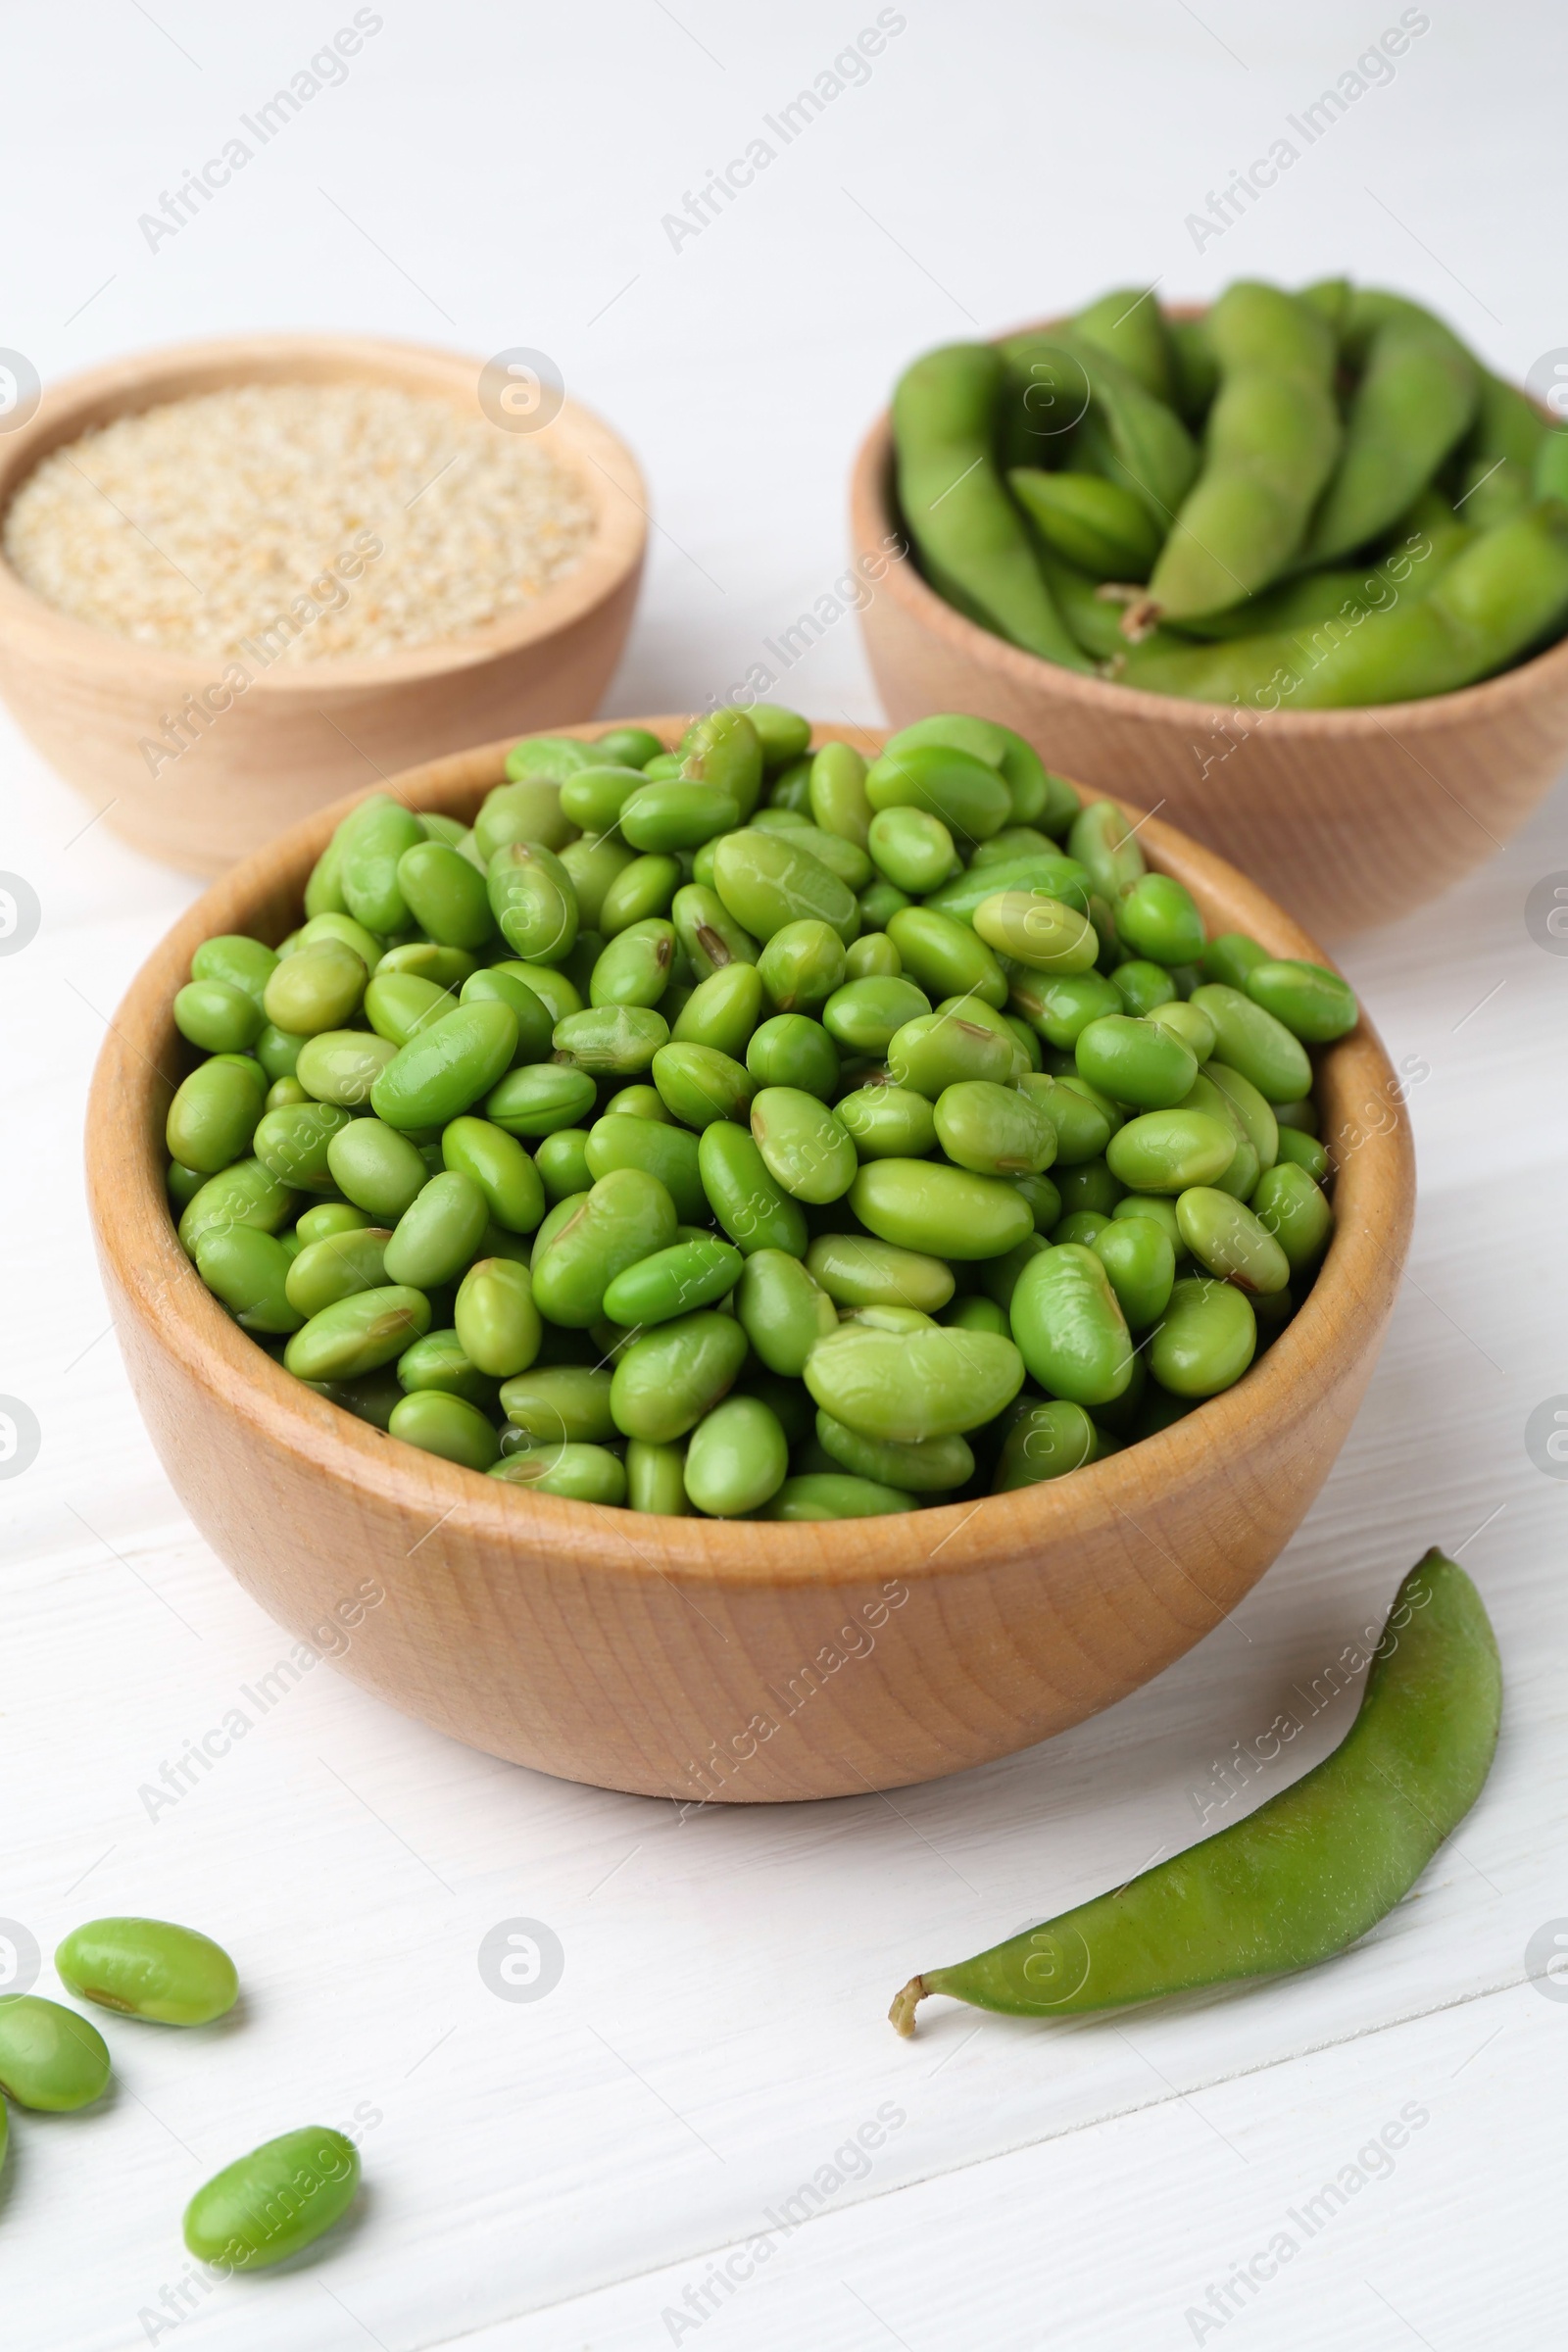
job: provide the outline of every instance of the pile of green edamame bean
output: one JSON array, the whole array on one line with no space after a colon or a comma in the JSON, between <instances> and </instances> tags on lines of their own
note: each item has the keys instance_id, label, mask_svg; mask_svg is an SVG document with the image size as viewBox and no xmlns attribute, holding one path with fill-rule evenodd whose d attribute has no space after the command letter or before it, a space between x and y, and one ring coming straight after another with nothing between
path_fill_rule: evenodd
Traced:
<instances>
[{"instance_id":1,"label":"pile of green edamame bean","mask_svg":"<svg viewBox=\"0 0 1568 2352\"><path fill-rule=\"evenodd\" d=\"M361 2162L353 2139L319 2125L285 2133L233 2162L195 2193L183 2218L187 2249L220 2273L267 2267L308 2246L347 2211L358 2188ZM55 1951L55 1972L75 1996L122 2015L180 2029L206 2026L231 2011L238 1993L238 1975L227 1951L200 1932L155 1918L118 1917L89 1921L67 1936ZM103 2097L112 2077L111 2053L101 2034L79 2011L31 1992L0 1997L0 2164L9 2139L9 2101L28 2110L55 2114L80 2111Z\"/></svg>"},{"instance_id":2,"label":"pile of green edamame bean","mask_svg":"<svg viewBox=\"0 0 1568 2352\"><path fill-rule=\"evenodd\" d=\"M1294 294L1258 281L1234 282L1200 318L1170 318L1136 288L1104 295L1059 329L934 350L912 364L895 390L893 414L900 508L922 568L937 592L977 622L1047 661L1151 691L1264 710L1385 704L1453 691L1521 662L1568 630L1568 431L1554 430L1525 394L1490 372L1440 318L1404 297L1333 278Z\"/></svg>"},{"instance_id":3,"label":"pile of green edamame bean","mask_svg":"<svg viewBox=\"0 0 1568 2352\"><path fill-rule=\"evenodd\" d=\"M307 884L303 923L275 948L240 935L207 940L172 1006L179 1032L202 1054L168 1111L171 1197L197 1272L247 1332L320 1394L409 1444L507 1482L640 1511L819 1520L905 1510L1058 1477L1158 1429L1238 1380L1292 1314L1332 1231L1307 1048L1346 1034L1358 1010L1343 979L1234 934L1211 939L1187 889L1153 870L1113 803L1088 805L1019 737L986 719L936 716L902 731L870 764L847 742L810 752L807 719L761 704L702 716L671 752L641 728L519 742L471 827L372 793L344 819Z\"/></svg>"}]
</instances>

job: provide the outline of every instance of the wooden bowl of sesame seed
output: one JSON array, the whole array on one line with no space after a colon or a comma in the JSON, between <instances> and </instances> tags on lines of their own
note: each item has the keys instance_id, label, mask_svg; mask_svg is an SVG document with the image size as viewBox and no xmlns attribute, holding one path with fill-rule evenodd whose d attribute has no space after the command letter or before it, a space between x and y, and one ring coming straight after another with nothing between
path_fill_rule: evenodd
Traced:
<instances>
[{"instance_id":1,"label":"wooden bowl of sesame seed","mask_svg":"<svg viewBox=\"0 0 1568 2352\"><path fill-rule=\"evenodd\" d=\"M155 858L212 876L333 800L466 741L590 717L607 688L629 629L646 548L646 490L632 453L601 420L564 396L543 354L511 351L490 362L431 348L350 336L274 334L178 346L114 363L46 388L34 413L0 438L0 691L19 724L109 828Z\"/></svg>"}]
</instances>

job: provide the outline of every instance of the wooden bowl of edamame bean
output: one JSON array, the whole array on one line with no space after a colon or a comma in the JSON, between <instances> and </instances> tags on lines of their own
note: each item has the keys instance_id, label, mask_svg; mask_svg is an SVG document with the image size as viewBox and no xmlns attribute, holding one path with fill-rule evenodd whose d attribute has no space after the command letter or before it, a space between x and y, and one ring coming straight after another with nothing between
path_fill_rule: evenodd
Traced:
<instances>
[{"instance_id":1,"label":"wooden bowl of edamame bean","mask_svg":"<svg viewBox=\"0 0 1568 2352\"><path fill-rule=\"evenodd\" d=\"M868 586L859 616L873 674L895 726L941 711L978 712L1014 728L1056 769L1172 817L1200 841L1221 849L1317 936L1331 941L1402 916L1438 896L1504 846L1554 783L1568 755L1568 639L1462 690L1356 708L1292 710L1265 696L1256 708L1177 698L1070 668L1022 650L945 602L915 564L888 553L907 544L895 500L891 416L884 413L861 443L851 479L851 527L857 561ZM1019 336L1062 328L1060 318L1033 322ZM1201 318L1199 308L1174 306L1174 320Z\"/></svg>"},{"instance_id":2,"label":"wooden bowl of edamame bean","mask_svg":"<svg viewBox=\"0 0 1568 2352\"><path fill-rule=\"evenodd\" d=\"M106 1287L133 1389L175 1491L218 1555L288 1633L393 1705L472 1746L560 1777L698 1805L811 1799L915 1783L994 1759L1050 1737L1128 1694L1207 1635L1278 1558L1329 1472L1370 1377L1396 1291L1412 1219L1415 1171L1398 1080L1366 1022L1321 1053L1315 1093L1334 1165L1335 1238L1298 1313L1237 1384L1156 1434L1066 1477L971 1501L838 1522L777 1523L634 1513L514 1487L391 1439L293 1377L224 1312L180 1248L165 1190L165 1120L181 1064L171 1004L202 940L235 931L277 942L297 924L305 880L351 801L310 818L223 877L181 919L140 972L111 1026L94 1082L87 1128L89 1191ZM1152 816L1139 830L1150 863L1187 884L1212 931L1246 931L1277 956L1322 959L1311 938L1236 869ZM404 771L391 786L409 805L466 821L505 773L506 741ZM671 746L688 722L665 716L639 721ZM812 740L874 744L868 732L819 727Z\"/></svg>"}]
</instances>

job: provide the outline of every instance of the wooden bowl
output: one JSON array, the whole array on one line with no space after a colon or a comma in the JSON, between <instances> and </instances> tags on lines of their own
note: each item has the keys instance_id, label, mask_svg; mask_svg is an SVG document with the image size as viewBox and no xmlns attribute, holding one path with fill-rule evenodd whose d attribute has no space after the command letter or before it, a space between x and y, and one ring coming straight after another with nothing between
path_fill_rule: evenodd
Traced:
<instances>
[{"instance_id":1,"label":"wooden bowl","mask_svg":"<svg viewBox=\"0 0 1568 2352\"><path fill-rule=\"evenodd\" d=\"M1155 1437L1061 1481L987 1499L845 1524L766 1524L636 1515L506 1487L397 1443L316 1396L265 1354L209 1296L178 1245L163 1188L165 1111L182 1064L170 1005L203 938L238 929L276 941L297 921L302 885L348 802L318 814L216 884L181 919L136 977L102 1050L87 1117L89 1190L105 1282L134 1391L170 1478L198 1528L261 1604L294 1636L335 1652L337 1604L357 1618L340 1667L373 1692L466 1743L559 1776L687 1802L808 1799L916 1782L1001 1756L1057 1732L1124 1696L1202 1639L1277 1558L1326 1477L1367 1384L1399 1280L1414 1207L1413 1158L1398 1087L1381 1044L1366 1025L1321 1055L1318 1097L1338 1160L1336 1238L1295 1320L1239 1385ZM1188 883L1213 928L1244 928L1281 955L1318 956L1313 941L1237 871L1155 818L1141 831L1151 861ZM467 817L504 770L500 742L408 771L396 781L411 803ZM366 1578L385 1596L367 1609L353 1597ZM671 743L685 721L643 721Z\"/></svg>"},{"instance_id":2,"label":"wooden bowl","mask_svg":"<svg viewBox=\"0 0 1568 2352\"><path fill-rule=\"evenodd\" d=\"M262 669L202 733L187 719L188 746L173 759L157 757L170 717L220 680L226 663L216 655L177 655L107 634L46 605L0 560L0 691L21 727L120 836L149 855L199 875L214 875L320 808L476 732L516 734L594 712L615 667L630 624L645 553L647 495L633 455L598 417L568 400L536 437L580 479L596 510L596 530L577 567L510 617L484 630L375 660L327 659ZM177 346L117 362L48 387L29 421L0 441L0 512L45 454L95 426L165 402L237 383L368 381L450 402L467 417L477 415L480 360L434 348L345 335L270 334Z\"/></svg>"},{"instance_id":3,"label":"wooden bowl","mask_svg":"<svg viewBox=\"0 0 1568 2352\"><path fill-rule=\"evenodd\" d=\"M851 481L851 525L856 554L879 584L859 619L881 698L896 727L940 710L988 715L1025 736L1051 764L1094 788L1164 812L1203 843L1218 846L1315 934L1331 940L1399 917L1436 897L1507 843L1554 782L1568 754L1568 639L1494 678L1451 694L1387 706L1317 711L1251 712L1149 693L1065 669L1010 645L947 605L908 561L886 562L901 528L894 493L892 428L885 413L860 444Z\"/></svg>"}]
</instances>

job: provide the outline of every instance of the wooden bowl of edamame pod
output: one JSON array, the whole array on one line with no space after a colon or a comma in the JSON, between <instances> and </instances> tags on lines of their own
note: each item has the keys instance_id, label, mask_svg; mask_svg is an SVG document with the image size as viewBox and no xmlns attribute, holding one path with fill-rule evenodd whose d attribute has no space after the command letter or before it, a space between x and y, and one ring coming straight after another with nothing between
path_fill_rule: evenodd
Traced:
<instances>
[{"instance_id":1,"label":"wooden bowl of edamame pod","mask_svg":"<svg viewBox=\"0 0 1568 2352\"><path fill-rule=\"evenodd\" d=\"M907 545L894 496L892 422L884 413L861 443L851 479L851 527L857 564L867 584L859 618L874 678L895 726L941 711L978 712L1016 729L1058 770L1172 817L1199 840L1221 849L1317 936L1331 941L1405 915L1440 895L1507 844L1557 778L1568 756L1568 639L1478 684L1418 700L1328 710L1248 709L1176 698L1078 672L1022 650L956 610L899 551ZM1035 321L1020 334L1064 326L1059 318ZM1197 307L1173 307L1173 318L1200 317Z\"/></svg>"},{"instance_id":2,"label":"wooden bowl of edamame pod","mask_svg":"<svg viewBox=\"0 0 1568 2352\"><path fill-rule=\"evenodd\" d=\"M1414 1210L1414 1166L1400 1085L1367 1024L1321 1052L1316 1090L1324 1137L1337 1162L1334 1240L1296 1317L1238 1384L1154 1436L1066 1477L987 1498L868 1519L795 1524L636 1514L509 1486L391 1439L292 1377L224 1313L179 1247L165 1191L165 1120L179 1067L172 1003L200 942L223 932L279 940L297 923L304 881L351 801L303 822L221 879L180 920L139 973L112 1025L95 1077L86 1131L90 1196L106 1288L133 1388L171 1480L202 1535L311 1663L321 1655L393 1705L472 1746L560 1777L696 1805L811 1799L920 1782L1019 1750L1124 1697L1205 1637L1278 1558L1328 1475L1371 1375L1398 1284ZM1279 956L1322 959L1314 942L1252 882L1153 816L1139 833L1151 863L1187 884L1212 931L1243 930ZM467 820L504 773L505 741L404 771L390 782L407 804ZM688 722L667 716L640 721L672 746ZM820 727L813 739L874 743L865 732Z\"/></svg>"}]
</instances>

